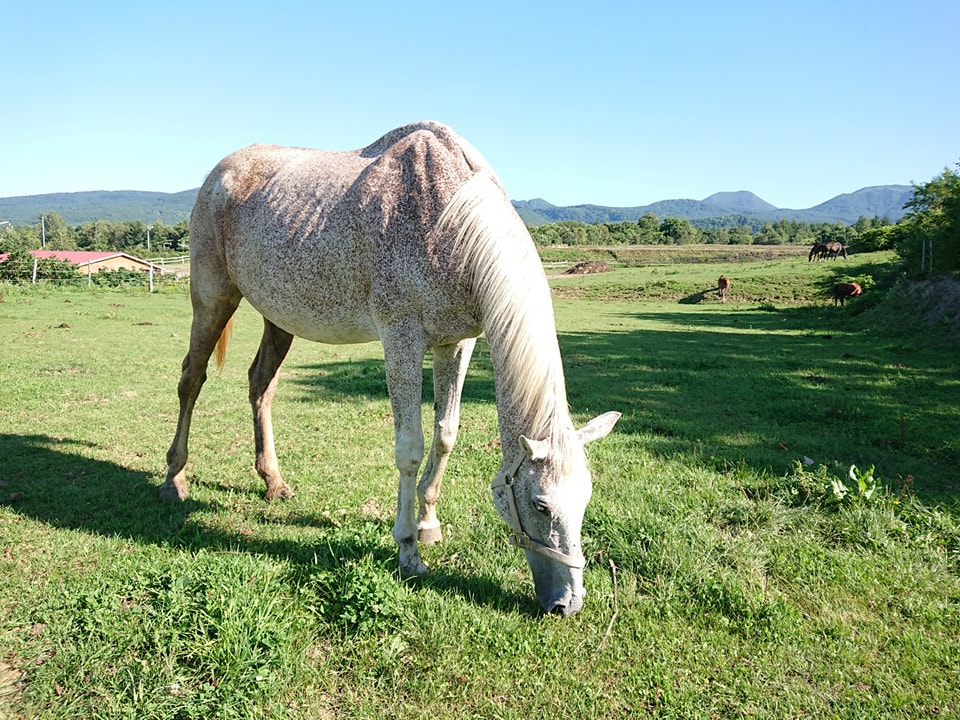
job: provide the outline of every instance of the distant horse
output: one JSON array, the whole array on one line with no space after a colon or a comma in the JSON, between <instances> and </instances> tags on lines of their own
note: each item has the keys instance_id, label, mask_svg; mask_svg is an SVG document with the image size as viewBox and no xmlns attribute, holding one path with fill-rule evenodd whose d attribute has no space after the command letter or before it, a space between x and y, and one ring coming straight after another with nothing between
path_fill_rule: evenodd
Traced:
<instances>
[{"instance_id":1,"label":"distant horse","mask_svg":"<svg viewBox=\"0 0 960 720\"><path fill-rule=\"evenodd\" d=\"M808 257L808 262L812 261L816 257L821 260L826 252L824 243L815 242L810 251Z\"/></svg>"},{"instance_id":2,"label":"distant horse","mask_svg":"<svg viewBox=\"0 0 960 720\"><path fill-rule=\"evenodd\" d=\"M254 420L256 469L266 484L266 499L289 497L293 492L280 475L270 414L280 368L295 336L326 343L383 342L387 386L395 424L395 463L399 473L398 507L393 530L402 575L426 573L417 545L442 539L436 512L442 477L458 431L461 389L478 334L486 332L494 374L502 462L491 487L495 506L513 532L513 543L525 549L539 601L547 612L575 613L583 604L581 528L592 485L583 445L610 432L620 413L605 413L577 431L570 418L549 287L533 242L492 169L473 148L442 124L422 122L395 129L363 149L339 152L255 145L229 155L205 179L191 217L191 296L193 315L189 346L178 387L180 410L161 496L184 499L188 492L185 474L191 418L213 352L222 363L233 315L243 297L265 318L261 344L249 372L249 394ZM421 418L423 360L428 349L433 352L435 415L433 440L419 485L416 478L425 452Z\"/></svg>"},{"instance_id":3,"label":"distant horse","mask_svg":"<svg viewBox=\"0 0 960 720\"><path fill-rule=\"evenodd\" d=\"M730 287L730 281L725 275L721 275L718 281L718 291L721 297L722 302L726 303L727 294Z\"/></svg>"},{"instance_id":4,"label":"distant horse","mask_svg":"<svg viewBox=\"0 0 960 720\"><path fill-rule=\"evenodd\" d=\"M846 298L859 297L863 292L861 286L855 282L843 282L835 284L833 290L833 294L835 305L839 302L842 307Z\"/></svg>"},{"instance_id":5,"label":"distant horse","mask_svg":"<svg viewBox=\"0 0 960 720\"><path fill-rule=\"evenodd\" d=\"M839 254L842 258L847 259L847 251L844 245L838 242L832 241L824 244L825 253L832 259L836 259Z\"/></svg>"}]
</instances>

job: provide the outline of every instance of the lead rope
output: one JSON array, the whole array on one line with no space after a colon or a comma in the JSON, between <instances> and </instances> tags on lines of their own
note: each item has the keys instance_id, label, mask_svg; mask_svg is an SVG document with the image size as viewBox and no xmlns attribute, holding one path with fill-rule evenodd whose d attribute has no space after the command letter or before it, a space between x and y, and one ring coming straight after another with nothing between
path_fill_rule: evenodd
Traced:
<instances>
[{"instance_id":1,"label":"lead rope","mask_svg":"<svg viewBox=\"0 0 960 720\"><path fill-rule=\"evenodd\" d=\"M517 508L515 494L515 475L526 458L526 453L521 453L518 458L504 476L503 482L498 484L491 484L492 491L503 487L507 488L506 496L511 520L510 524L513 531L508 538L511 545L526 550L531 550L573 568L584 568L586 559L580 553L576 556L566 554L552 548L540 541L534 539L525 532Z\"/></svg>"}]
</instances>

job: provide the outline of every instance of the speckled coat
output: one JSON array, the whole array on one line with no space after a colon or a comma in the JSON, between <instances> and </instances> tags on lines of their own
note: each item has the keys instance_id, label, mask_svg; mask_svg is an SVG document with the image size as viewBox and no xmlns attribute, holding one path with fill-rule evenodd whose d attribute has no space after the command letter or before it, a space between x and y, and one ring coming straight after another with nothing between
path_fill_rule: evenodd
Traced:
<instances>
[{"instance_id":1,"label":"speckled coat","mask_svg":"<svg viewBox=\"0 0 960 720\"><path fill-rule=\"evenodd\" d=\"M540 601L548 611L576 612L583 602L582 568L554 558L580 558L580 526L592 486L582 444L609 432L619 415L609 412L580 431L574 429L567 410L563 376L548 286L531 240L492 170L471 146L442 124L422 122L395 129L364 149L339 152L257 145L240 150L221 161L202 185L191 219L191 299L194 312L190 343L179 383L180 415L161 496L186 498L185 467L190 420L212 354L222 361L233 313L243 296L264 316L264 334L250 373L250 399L254 417L257 470L266 483L268 499L291 495L277 464L270 412L279 368L295 336L331 344L381 340L396 432L395 459L400 476L394 536L399 545L402 573L425 573L416 545L441 539L436 509L443 472L458 429L461 389L476 337L485 331L491 349L504 461L495 483L494 500L503 517L542 548L526 551ZM422 361L428 349L433 349L436 412L433 443L418 487L417 477L425 450L421 423ZM500 482L509 468L521 468L510 491Z\"/></svg>"}]
</instances>

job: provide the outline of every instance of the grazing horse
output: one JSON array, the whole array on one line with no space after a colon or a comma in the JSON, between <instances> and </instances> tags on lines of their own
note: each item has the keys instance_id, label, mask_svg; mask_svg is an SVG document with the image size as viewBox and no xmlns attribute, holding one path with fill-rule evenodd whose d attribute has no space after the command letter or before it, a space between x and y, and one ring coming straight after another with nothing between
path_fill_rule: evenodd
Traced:
<instances>
[{"instance_id":1,"label":"grazing horse","mask_svg":"<svg viewBox=\"0 0 960 720\"><path fill-rule=\"evenodd\" d=\"M730 287L730 281L725 275L721 275L718 281L718 291L721 297L721 301L725 303L726 301L728 291Z\"/></svg>"},{"instance_id":2,"label":"grazing horse","mask_svg":"<svg viewBox=\"0 0 960 720\"><path fill-rule=\"evenodd\" d=\"M835 305L839 302L842 307L846 298L851 297L857 297L863 294L861 286L855 282L842 282L834 285L833 294Z\"/></svg>"},{"instance_id":3,"label":"grazing horse","mask_svg":"<svg viewBox=\"0 0 960 720\"><path fill-rule=\"evenodd\" d=\"M810 251L808 257L808 262L812 261L816 255L818 260L823 259L825 252L825 243L815 242Z\"/></svg>"},{"instance_id":4,"label":"grazing horse","mask_svg":"<svg viewBox=\"0 0 960 720\"><path fill-rule=\"evenodd\" d=\"M839 242L832 241L824 244L824 253L828 255L832 259L836 259L839 254L842 258L847 259L847 251L844 245Z\"/></svg>"},{"instance_id":5,"label":"grazing horse","mask_svg":"<svg viewBox=\"0 0 960 720\"><path fill-rule=\"evenodd\" d=\"M191 218L191 296L193 315L189 345L178 387L180 409L161 497L187 497L186 467L191 417L213 352L221 363L234 311L243 297L265 318L262 339L249 373L249 394L254 420L256 469L266 484L266 499L289 497L293 492L280 475L270 414L280 368L295 336L326 343L381 342L395 429L395 464L399 472L398 505L392 533L399 547L399 568L404 576L426 573L417 545L442 539L436 512L442 477L458 431L461 389L478 334L486 333L494 375L502 462L491 486L495 507L512 530L512 541L524 549L540 603L547 612L575 613L583 604L582 519L593 488L583 445L610 432L620 413L605 413L577 431L570 417L549 288L533 242L492 169L471 146L442 124L422 122L395 129L363 149L339 152L257 145L235 152L220 162L202 184ZM416 479L425 452L421 416L423 360L428 349L433 353L435 413L433 439L419 484Z\"/></svg>"}]
</instances>

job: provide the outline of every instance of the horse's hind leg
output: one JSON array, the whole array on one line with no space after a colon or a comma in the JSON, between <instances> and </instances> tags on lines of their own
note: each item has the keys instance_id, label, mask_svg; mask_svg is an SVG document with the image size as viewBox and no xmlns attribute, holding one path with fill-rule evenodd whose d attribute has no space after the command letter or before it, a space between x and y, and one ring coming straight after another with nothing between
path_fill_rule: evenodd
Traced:
<instances>
[{"instance_id":1,"label":"horse's hind leg","mask_svg":"<svg viewBox=\"0 0 960 720\"><path fill-rule=\"evenodd\" d=\"M189 495L185 474L185 467L188 457L188 439L193 411L197 398L206 379L208 362L213 351L240 301L240 295L234 290L233 294L221 297L210 303L204 303L198 294L193 297L193 316L188 353L183 360L181 376L178 384L179 414L176 434L166 456L168 465L166 479L159 491L160 497L184 500Z\"/></svg>"},{"instance_id":2,"label":"horse's hind leg","mask_svg":"<svg viewBox=\"0 0 960 720\"><path fill-rule=\"evenodd\" d=\"M269 500L292 497L292 489L282 480L275 449L271 412L272 400L277 389L279 369L291 347L293 336L264 318L264 330L258 352L249 370L250 400L253 413L256 455L256 470L266 485L265 498Z\"/></svg>"},{"instance_id":3,"label":"horse's hind leg","mask_svg":"<svg viewBox=\"0 0 960 720\"><path fill-rule=\"evenodd\" d=\"M418 532L420 543L434 543L442 540L442 531L436 512L443 477L449 456L458 435L462 388L476 341L475 337L470 338L453 345L447 345L433 348L434 361L433 365L435 410L434 431L431 449L418 486L419 509Z\"/></svg>"}]
</instances>

